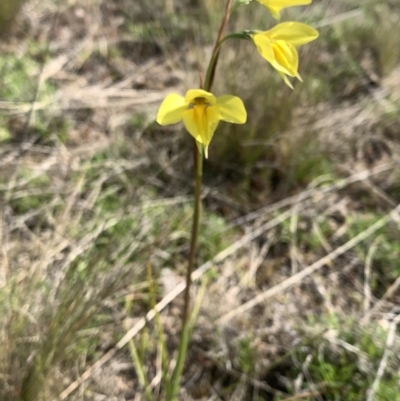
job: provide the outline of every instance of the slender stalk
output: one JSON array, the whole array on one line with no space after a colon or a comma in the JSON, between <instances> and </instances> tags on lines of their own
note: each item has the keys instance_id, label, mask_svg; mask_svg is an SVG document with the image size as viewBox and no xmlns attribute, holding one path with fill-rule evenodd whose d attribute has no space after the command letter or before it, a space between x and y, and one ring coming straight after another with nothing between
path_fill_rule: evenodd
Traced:
<instances>
[{"instance_id":1,"label":"slender stalk","mask_svg":"<svg viewBox=\"0 0 400 401\"><path fill-rule=\"evenodd\" d=\"M186 274L186 285L184 293L184 307L182 313L182 325L180 337L177 361L171 379L171 384L169 388L167 388L166 401L175 401L179 391L179 387L187 352L191 330L190 307L190 293L192 281L191 276L195 265L201 210L201 190L203 166L203 156L200 152L196 144L194 142L194 160L195 180L194 185L195 189L194 200L194 210L191 237L187 271Z\"/></svg>"},{"instance_id":2,"label":"slender stalk","mask_svg":"<svg viewBox=\"0 0 400 401\"><path fill-rule=\"evenodd\" d=\"M195 185L194 211L190 247L188 268L186 274L186 286L184 294L184 308L182 314L182 327L180 337L177 361L171 380L171 387L167 391L167 395L166 399L169 401L175 400L179 390L179 386L189 343L190 321L190 289L192 282L191 275L194 268L199 230L201 209L201 189L203 165L203 156L199 151L195 143L194 145Z\"/></svg>"},{"instance_id":3,"label":"slender stalk","mask_svg":"<svg viewBox=\"0 0 400 401\"><path fill-rule=\"evenodd\" d=\"M166 391L166 401L175 401L179 390L179 386L186 357L191 329L190 325L190 293L192 281L191 276L195 265L201 210L201 190L203 166L203 154L199 152L198 146L194 144L195 193L194 200L194 210L188 264L186 275L186 286L184 294L184 306L182 314L182 325L177 360L171 379L171 385ZM213 83L221 45L223 41L223 36L228 23L233 0L227 0L225 11L207 70L204 85L200 85L207 91L211 91Z\"/></svg>"},{"instance_id":4,"label":"slender stalk","mask_svg":"<svg viewBox=\"0 0 400 401\"><path fill-rule=\"evenodd\" d=\"M233 2L233 0L228 0L226 4L224 16L221 23L213 50L212 54L206 74L206 76L204 84L204 88L206 91L210 91L214 82L215 72L219 57L221 43L222 43L224 33L226 29L229 19Z\"/></svg>"},{"instance_id":5,"label":"slender stalk","mask_svg":"<svg viewBox=\"0 0 400 401\"><path fill-rule=\"evenodd\" d=\"M182 319L183 323L187 321L189 317L190 297L191 276L195 263L199 228L201 211L201 189L203 169L203 158L198 149L196 144L194 144L193 152L194 154L195 180L194 209L192 228L188 266L186 274L186 286L184 294L184 307Z\"/></svg>"}]
</instances>

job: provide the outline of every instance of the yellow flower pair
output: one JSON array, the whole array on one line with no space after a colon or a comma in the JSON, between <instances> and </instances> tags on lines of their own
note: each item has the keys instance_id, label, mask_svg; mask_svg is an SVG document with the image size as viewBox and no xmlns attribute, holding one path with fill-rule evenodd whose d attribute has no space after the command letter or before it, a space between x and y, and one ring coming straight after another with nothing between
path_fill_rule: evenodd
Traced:
<instances>
[{"instance_id":1,"label":"yellow flower pair","mask_svg":"<svg viewBox=\"0 0 400 401\"><path fill-rule=\"evenodd\" d=\"M209 92L199 89L192 89L187 92L185 97L175 94L171 94L166 97L160 106L156 120L161 125L167 125L176 123L182 120L187 130L195 139L200 151L204 153L207 159L209 145L220 120L238 124L246 123L247 114L242 101L238 97L225 95L217 98ZM267 31L253 31L250 36L260 55L270 63L278 72L286 84L294 89L287 76L301 78L298 72L298 58L297 47L306 44L318 37L318 32L308 25L296 22L284 22ZM269 9L273 17L278 19L281 10L288 7L293 6L310 4L312 0L256 0Z\"/></svg>"}]
</instances>

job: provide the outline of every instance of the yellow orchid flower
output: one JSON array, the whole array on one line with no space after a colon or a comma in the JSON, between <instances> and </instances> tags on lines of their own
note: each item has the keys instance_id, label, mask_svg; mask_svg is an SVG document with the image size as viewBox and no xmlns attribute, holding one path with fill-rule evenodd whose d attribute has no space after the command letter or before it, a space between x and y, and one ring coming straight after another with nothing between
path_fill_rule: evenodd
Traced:
<instances>
[{"instance_id":1,"label":"yellow orchid flower","mask_svg":"<svg viewBox=\"0 0 400 401\"><path fill-rule=\"evenodd\" d=\"M312 0L256 0L260 3L266 7L270 11L272 15L275 19L279 19L280 17L280 12L282 9L294 6L306 5L311 4Z\"/></svg>"},{"instance_id":2,"label":"yellow orchid flower","mask_svg":"<svg viewBox=\"0 0 400 401\"><path fill-rule=\"evenodd\" d=\"M297 77L301 82L302 80L298 72L298 55L296 47L310 42L316 39L320 35L315 29L305 24L294 22L285 22L277 25L273 28L267 31L256 33L252 35L252 39L255 44L260 55L270 63L278 72L289 87L294 89L287 76Z\"/></svg>"},{"instance_id":3,"label":"yellow orchid flower","mask_svg":"<svg viewBox=\"0 0 400 401\"><path fill-rule=\"evenodd\" d=\"M163 101L159 108L156 120L160 125L168 125L177 123L182 120L187 130L195 139L200 151L204 149L206 159L208 156L208 147L220 120L232 123L241 124L245 123L247 118L247 114L242 100L238 97L227 95L216 98L212 93L199 89L192 89L187 91L185 97L173 93L168 95Z\"/></svg>"}]
</instances>

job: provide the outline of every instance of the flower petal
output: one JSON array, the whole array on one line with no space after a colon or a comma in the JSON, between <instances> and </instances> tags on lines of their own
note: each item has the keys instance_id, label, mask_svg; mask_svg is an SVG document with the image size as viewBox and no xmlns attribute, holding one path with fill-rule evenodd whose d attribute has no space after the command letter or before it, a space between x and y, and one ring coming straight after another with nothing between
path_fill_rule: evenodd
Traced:
<instances>
[{"instance_id":1,"label":"flower petal","mask_svg":"<svg viewBox=\"0 0 400 401\"><path fill-rule=\"evenodd\" d=\"M216 103L216 99L214 95L211 93L201 89L191 89L186 92L185 99L186 103L193 103L194 99L197 98L204 98L208 103L212 105Z\"/></svg>"},{"instance_id":2,"label":"flower petal","mask_svg":"<svg viewBox=\"0 0 400 401\"><path fill-rule=\"evenodd\" d=\"M187 110L182 113L182 118L185 126L189 133L194 137L196 141L201 143L206 146L208 146L218 125L219 121L219 113L218 108L212 106L204 107L204 105L195 105L194 107Z\"/></svg>"},{"instance_id":3,"label":"flower petal","mask_svg":"<svg viewBox=\"0 0 400 401\"><path fill-rule=\"evenodd\" d=\"M275 68L291 76L296 76L298 68L298 54L296 48L291 44L284 41L277 41L272 45L274 51L275 59L275 63L272 64ZM282 68L277 68L276 64L280 66Z\"/></svg>"},{"instance_id":4,"label":"flower petal","mask_svg":"<svg viewBox=\"0 0 400 401\"><path fill-rule=\"evenodd\" d=\"M261 33L253 35L253 40L261 56L265 59L277 70L285 74L293 76L297 75L298 61L298 55L294 46L283 41L272 43L270 39L264 33Z\"/></svg>"},{"instance_id":5,"label":"flower petal","mask_svg":"<svg viewBox=\"0 0 400 401\"><path fill-rule=\"evenodd\" d=\"M311 4L312 0L256 0L258 1L262 4L263 4L269 7L275 7L283 9L284 8L295 6L306 5Z\"/></svg>"},{"instance_id":6,"label":"flower petal","mask_svg":"<svg viewBox=\"0 0 400 401\"><path fill-rule=\"evenodd\" d=\"M268 6L267 7L269 11L273 17L274 19L279 20L280 20L280 13L281 9L279 8Z\"/></svg>"},{"instance_id":7,"label":"flower petal","mask_svg":"<svg viewBox=\"0 0 400 401\"><path fill-rule=\"evenodd\" d=\"M272 63L275 61L275 57L273 49L272 44L269 38L267 37L262 33L259 33L252 36L253 41L255 44L260 55L269 62Z\"/></svg>"},{"instance_id":8,"label":"flower petal","mask_svg":"<svg viewBox=\"0 0 400 401\"><path fill-rule=\"evenodd\" d=\"M282 40L287 42L295 46L303 45L312 41L316 39L319 35L318 31L311 27L305 24L296 22L285 22L277 25L273 28L263 33L272 40Z\"/></svg>"},{"instance_id":9,"label":"flower petal","mask_svg":"<svg viewBox=\"0 0 400 401\"><path fill-rule=\"evenodd\" d=\"M279 71L278 72L279 74L284 81L292 90L294 89L293 86L286 75L283 72Z\"/></svg>"},{"instance_id":10,"label":"flower petal","mask_svg":"<svg viewBox=\"0 0 400 401\"><path fill-rule=\"evenodd\" d=\"M311 4L311 0L256 0L263 5L267 8L268 8L272 15L275 19L279 19L280 13L281 10L285 8L293 6L306 5Z\"/></svg>"},{"instance_id":11,"label":"flower petal","mask_svg":"<svg viewBox=\"0 0 400 401\"><path fill-rule=\"evenodd\" d=\"M229 95L225 95L217 98L216 106L218 106L219 114L219 118L222 120L230 123L243 124L247 121L247 113L245 109L244 105L241 99L237 97Z\"/></svg>"},{"instance_id":12,"label":"flower petal","mask_svg":"<svg viewBox=\"0 0 400 401\"><path fill-rule=\"evenodd\" d=\"M182 113L188 108L188 104L185 101L184 97L174 93L168 95L163 101L159 108L156 120L160 125L167 125L174 124L182 120Z\"/></svg>"}]
</instances>

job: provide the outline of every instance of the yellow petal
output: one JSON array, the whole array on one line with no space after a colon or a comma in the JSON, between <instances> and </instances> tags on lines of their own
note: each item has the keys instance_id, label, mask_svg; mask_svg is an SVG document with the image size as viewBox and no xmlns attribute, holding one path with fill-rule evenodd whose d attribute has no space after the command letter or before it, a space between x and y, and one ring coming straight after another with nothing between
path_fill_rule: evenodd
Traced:
<instances>
[{"instance_id":1,"label":"yellow petal","mask_svg":"<svg viewBox=\"0 0 400 401\"><path fill-rule=\"evenodd\" d=\"M279 14L282 9L293 6L306 5L311 4L311 0L256 0L263 5L268 8L274 18L279 19Z\"/></svg>"},{"instance_id":2,"label":"yellow petal","mask_svg":"<svg viewBox=\"0 0 400 401\"><path fill-rule=\"evenodd\" d=\"M277 25L270 30L263 33L272 40L282 40L287 42L295 46L303 45L312 41L316 39L319 35L318 31L311 27L305 24L296 22L285 22Z\"/></svg>"},{"instance_id":3,"label":"yellow petal","mask_svg":"<svg viewBox=\"0 0 400 401\"><path fill-rule=\"evenodd\" d=\"M266 5L267 6L279 8L281 9L294 6L306 5L311 4L312 0L257 0L261 3Z\"/></svg>"},{"instance_id":4,"label":"yellow petal","mask_svg":"<svg viewBox=\"0 0 400 401\"><path fill-rule=\"evenodd\" d=\"M253 40L261 56L265 59L277 70L287 75L296 76L298 65L298 56L295 47L282 41L272 43L268 37L263 33L253 35Z\"/></svg>"},{"instance_id":5,"label":"yellow petal","mask_svg":"<svg viewBox=\"0 0 400 401\"><path fill-rule=\"evenodd\" d=\"M273 7L267 6L268 9L271 14L276 20L280 20L280 11L281 9Z\"/></svg>"},{"instance_id":6,"label":"yellow petal","mask_svg":"<svg viewBox=\"0 0 400 401\"><path fill-rule=\"evenodd\" d=\"M259 33L261 34L256 34L252 36L253 41L255 44L260 55L269 62L272 63L275 61L275 57L273 49L272 44L269 38L264 35L265 34Z\"/></svg>"},{"instance_id":7,"label":"yellow petal","mask_svg":"<svg viewBox=\"0 0 400 401\"><path fill-rule=\"evenodd\" d=\"M214 95L211 93L201 89L191 89L186 92L185 99L186 103L194 103L194 99L199 98L203 98L207 101L206 102L212 105L216 103L216 99Z\"/></svg>"},{"instance_id":8,"label":"yellow petal","mask_svg":"<svg viewBox=\"0 0 400 401\"><path fill-rule=\"evenodd\" d=\"M279 71L278 72L279 74L284 81L292 90L294 89L293 86L287 77L283 72Z\"/></svg>"},{"instance_id":9,"label":"yellow petal","mask_svg":"<svg viewBox=\"0 0 400 401\"><path fill-rule=\"evenodd\" d=\"M183 97L177 94L169 94L163 101L159 108L156 120L160 125L165 125L174 124L182 120L182 114L188 107L188 105Z\"/></svg>"},{"instance_id":10,"label":"yellow petal","mask_svg":"<svg viewBox=\"0 0 400 401\"><path fill-rule=\"evenodd\" d=\"M247 118L247 114L243 103L241 99L234 96L226 95L217 98L216 105L219 111L219 119L231 123L242 124L246 122Z\"/></svg>"},{"instance_id":11,"label":"yellow petal","mask_svg":"<svg viewBox=\"0 0 400 401\"><path fill-rule=\"evenodd\" d=\"M219 113L218 108L210 106L206 107L203 105L195 105L194 107L187 110L182 113L182 118L185 126L189 133L194 137L196 141L201 143L206 146L208 146L218 125L219 121Z\"/></svg>"},{"instance_id":12,"label":"yellow petal","mask_svg":"<svg viewBox=\"0 0 400 401\"><path fill-rule=\"evenodd\" d=\"M271 64L277 69L291 76L296 76L298 68L298 54L296 48L291 44L284 41L277 41L272 45L274 51L275 59L275 63ZM281 68L277 68L278 65Z\"/></svg>"}]
</instances>

